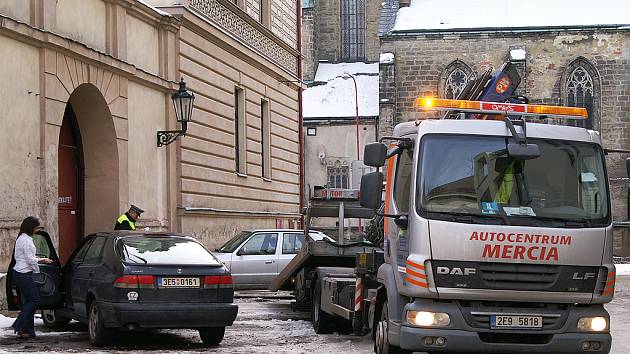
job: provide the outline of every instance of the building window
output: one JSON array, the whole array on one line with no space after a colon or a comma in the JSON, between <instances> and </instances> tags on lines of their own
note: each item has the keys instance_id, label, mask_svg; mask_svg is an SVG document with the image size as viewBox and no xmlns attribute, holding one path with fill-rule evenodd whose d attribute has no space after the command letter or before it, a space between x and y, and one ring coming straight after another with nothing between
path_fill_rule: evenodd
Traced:
<instances>
[{"instance_id":1,"label":"building window","mask_svg":"<svg viewBox=\"0 0 630 354\"><path fill-rule=\"evenodd\" d=\"M317 128L315 127L308 127L307 130L307 136L316 136L317 134Z\"/></svg>"},{"instance_id":2,"label":"building window","mask_svg":"<svg viewBox=\"0 0 630 354\"><path fill-rule=\"evenodd\" d=\"M341 0L341 59L347 61L354 61L363 60L365 56L365 5L364 0Z\"/></svg>"},{"instance_id":3,"label":"building window","mask_svg":"<svg viewBox=\"0 0 630 354\"><path fill-rule=\"evenodd\" d=\"M563 92L565 106L582 107L587 109L589 119L577 121L575 125L589 129L597 129L597 124L599 111L598 100L600 89L597 72L593 66L584 58L579 58L568 66L563 77Z\"/></svg>"},{"instance_id":4,"label":"building window","mask_svg":"<svg viewBox=\"0 0 630 354\"><path fill-rule=\"evenodd\" d=\"M470 81L474 80L475 76L472 70L465 64L458 60L450 64L443 72L440 78L440 85L439 92L441 97L449 99L456 99Z\"/></svg>"},{"instance_id":5,"label":"building window","mask_svg":"<svg viewBox=\"0 0 630 354\"><path fill-rule=\"evenodd\" d=\"M262 177L269 179L271 178L271 169L270 146L270 114L269 101L262 99L261 102L261 136L262 170Z\"/></svg>"},{"instance_id":6,"label":"building window","mask_svg":"<svg viewBox=\"0 0 630 354\"><path fill-rule=\"evenodd\" d=\"M246 174L246 130L245 107L245 93L243 89L237 87L235 90L235 169L237 173Z\"/></svg>"},{"instance_id":7,"label":"building window","mask_svg":"<svg viewBox=\"0 0 630 354\"><path fill-rule=\"evenodd\" d=\"M302 0L302 8L313 8L314 6L314 0Z\"/></svg>"},{"instance_id":8,"label":"building window","mask_svg":"<svg viewBox=\"0 0 630 354\"><path fill-rule=\"evenodd\" d=\"M338 162L335 166L328 166L327 168L328 184L328 188L342 188L346 189L349 188L349 166L341 166Z\"/></svg>"}]
</instances>

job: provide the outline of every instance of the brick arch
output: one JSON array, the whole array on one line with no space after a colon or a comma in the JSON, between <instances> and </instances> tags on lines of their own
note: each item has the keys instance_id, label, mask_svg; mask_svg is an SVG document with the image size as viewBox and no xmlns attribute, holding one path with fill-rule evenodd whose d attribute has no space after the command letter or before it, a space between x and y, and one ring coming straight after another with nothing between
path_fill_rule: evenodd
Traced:
<instances>
[{"instance_id":1,"label":"brick arch","mask_svg":"<svg viewBox=\"0 0 630 354\"><path fill-rule=\"evenodd\" d=\"M471 67L462 61L458 59L456 59L446 66L444 70L441 72L438 83L438 97L443 98L447 98L447 89L453 86L449 82L449 77L459 72L465 75L467 82L476 77L476 74Z\"/></svg>"},{"instance_id":2,"label":"brick arch","mask_svg":"<svg viewBox=\"0 0 630 354\"><path fill-rule=\"evenodd\" d=\"M560 80L560 94L562 105L569 105L569 94L567 85L574 71L579 68L583 68L590 77L593 85L593 106L589 117L592 121L592 125L590 128L601 132L601 109L602 105L601 101L602 97L601 90L601 77L599 72L592 62L584 57L580 56L570 62L563 71Z\"/></svg>"}]
</instances>

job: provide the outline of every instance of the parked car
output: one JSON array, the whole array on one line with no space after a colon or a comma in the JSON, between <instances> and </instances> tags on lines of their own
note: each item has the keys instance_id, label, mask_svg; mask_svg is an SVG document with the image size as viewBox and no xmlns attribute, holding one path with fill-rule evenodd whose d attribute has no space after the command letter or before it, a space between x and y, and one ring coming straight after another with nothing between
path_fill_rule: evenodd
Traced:
<instances>
[{"instance_id":1,"label":"parked car","mask_svg":"<svg viewBox=\"0 0 630 354\"><path fill-rule=\"evenodd\" d=\"M208 345L217 345L223 340L226 325L231 326L237 315L238 307L233 302L232 278L227 268L202 245L193 238L177 234L122 231L93 234L85 237L62 268L49 235L42 231L34 236L38 255L46 256L53 260L53 264L40 266L41 273L36 276L36 282L40 290L44 324L50 327L61 327L72 319L88 324L90 343L97 346L109 343L115 329L135 330L149 328L189 328L198 329L202 341ZM18 310L20 306L20 294L13 282L12 272L8 272L6 291L9 309ZM16 263L13 258L9 270Z\"/></svg>"},{"instance_id":2,"label":"parked car","mask_svg":"<svg viewBox=\"0 0 630 354\"><path fill-rule=\"evenodd\" d=\"M235 289L267 289L272 281L276 277L301 249L304 241L304 230L292 229L267 229L243 231L215 250L214 254L230 271L233 277ZM311 230L308 236L313 240L321 240L325 239L335 242L322 232Z\"/></svg>"}]
</instances>

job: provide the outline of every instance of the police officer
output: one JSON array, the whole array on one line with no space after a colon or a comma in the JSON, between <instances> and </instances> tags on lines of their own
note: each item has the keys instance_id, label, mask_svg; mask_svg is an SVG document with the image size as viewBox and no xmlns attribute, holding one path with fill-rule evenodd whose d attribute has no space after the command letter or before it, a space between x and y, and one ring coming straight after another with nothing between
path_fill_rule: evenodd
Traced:
<instances>
[{"instance_id":1,"label":"police officer","mask_svg":"<svg viewBox=\"0 0 630 354\"><path fill-rule=\"evenodd\" d=\"M135 230L135 223L140 216L139 215L145 211L132 204L127 212L119 217L115 225L114 230Z\"/></svg>"}]
</instances>

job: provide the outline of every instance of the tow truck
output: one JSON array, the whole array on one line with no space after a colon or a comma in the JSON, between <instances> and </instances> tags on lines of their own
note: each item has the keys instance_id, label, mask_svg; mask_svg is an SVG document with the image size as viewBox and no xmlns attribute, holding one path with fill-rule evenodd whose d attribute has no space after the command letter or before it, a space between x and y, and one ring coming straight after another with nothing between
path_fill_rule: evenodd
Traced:
<instances>
[{"instance_id":1,"label":"tow truck","mask_svg":"<svg viewBox=\"0 0 630 354\"><path fill-rule=\"evenodd\" d=\"M442 119L400 123L391 135L365 147L364 165L386 169L386 178L381 170L362 176L360 194L337 201L325 198L332 207L310 203L304 228L309 229L310 215L338 215L341 229L347 217L370 217L382 221L382 232L367 232L372 242L339 243L317 241L306 245L273 282L270 290L293 289L302 308L310 308L316 333L345 330L351 326L355 333L373 335L375 353L442 352L475 353L609 353L611 345L610 317L603 305L612 300L615 284L615 269L612 258L613 240L610 192L601 138L597 132L578 127L550 124L558 121L587 119L585 108L529 104L526 98L512 96L517 79L506 64L494 75L484 75L483 84L475 83L465 90L473 99L419 98L414 102L418 109L444 111ZM474 99L491 96L500 102ZM367 229L381 229L374 221Z\"/></svg>"}]
</instances>

